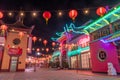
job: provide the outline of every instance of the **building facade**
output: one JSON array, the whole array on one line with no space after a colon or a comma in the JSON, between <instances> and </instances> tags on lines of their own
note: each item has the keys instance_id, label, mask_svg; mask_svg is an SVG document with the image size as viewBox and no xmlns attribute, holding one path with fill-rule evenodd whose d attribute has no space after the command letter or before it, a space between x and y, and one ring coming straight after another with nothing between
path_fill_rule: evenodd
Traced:
<instances>
[{"instance_id":1,"label":"building facade","mask_svg":"<svg viewBox=\"0 0 120 80\"><path fill-rule=\"evenodd\" d=\"M108 70L108 64L109 62L112 63L118 73L120 73L120 64L119 60L120 62L119 53L120 46L119 44L120 40L119 36L120 32L120 19L119 15L120 17L119 10L120 12L120 7L119 5L114 7L117 7L115 8L117 9L113 8L109 11L108 12L108 13L95 21L89 25L84 28L84 30L88 32L90 35L90 51L91 55L92 69L93 72L107 72Z\"/></svg>"},{"instance_id":2,"label":"building facade","mask_svg":"<svg viewBox=\"0 0 120 80\"><path fill-rule=\"evenodd\" d=\"M81 35L69 42L68 57L69 55L69 65L71 69L91 69L91 61L90 54L89 43L89 39L90 41L89 35L83 35L85 34Z\"/></svg>"},{"instance_id":3,"label":"building facade","mask_svg":"<svg viewBox=\"0 0 120 80\"><path fill-rule=\"evenodd\" d=\"M32 44L33 43L28 43L29 37L30 34L32 29L30 27L26 27L21 21L17 21L16 23L12 24L3 24L6 25L8 29L7 29L5 33L7 33L0 39L5 38L4 43L4 45L0 47L0 52L2 53L0 59L1 57L0 71L8 71L13 72L20 71L24 71L26 66L25 67L25 62L27 55L28 44Z\"/></svg>"}]
</instances>

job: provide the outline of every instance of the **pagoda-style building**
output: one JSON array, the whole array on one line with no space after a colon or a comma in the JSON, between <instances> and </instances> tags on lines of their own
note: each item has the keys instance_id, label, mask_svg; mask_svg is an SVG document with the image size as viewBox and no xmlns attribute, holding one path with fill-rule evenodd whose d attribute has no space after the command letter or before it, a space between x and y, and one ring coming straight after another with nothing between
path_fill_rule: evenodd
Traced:
<instances>
[{"instance_id":1,"label":"pagoda-style building","mask_svg":"<svg viewBox=\"0 0 120 80\"><path fill-rule=\"evenodd\" d=\"M27 56L28 50L32 50L30 49L31 47L32 41L32 37L30 37L32 31L34 27L28 27L23 24L22 20L19 20L13 24L4 24L1 20L0 24L1 26L3 25L7 26L7 30L6 27L4 30L4 27L2 31L1 29L0 36L0 71L5 71L9 72L10 70L10 72L23 71L25 70L25 61ZM2 40L3 38L3 41L1 41Z\"/></svg>"}]
</instances>

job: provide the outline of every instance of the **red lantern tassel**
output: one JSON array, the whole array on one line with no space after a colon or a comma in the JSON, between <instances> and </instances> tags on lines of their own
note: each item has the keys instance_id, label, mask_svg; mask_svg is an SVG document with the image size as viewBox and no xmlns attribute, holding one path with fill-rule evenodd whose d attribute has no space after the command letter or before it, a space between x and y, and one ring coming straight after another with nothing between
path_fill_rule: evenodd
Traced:
<instances>
[{"instance_id":1,"label":"red lantern tassel","mask_svg":"<svg viewBox=\"0 0 120 80\"><path fill-rule=\"evenodd\" d=\"M4 35L5 31L6 30L2 30L2 35Z\"/></svg>"},{"instance_id":2,"label":"red lantern tassel","mask_svg":"<svg viewBox=\"0 0 120 80\"><path fill-rule=\"evenodd\" d=\"M75 22L75 18L72 18L72 21Z\"/></svg>"},{"instance_id":3,"label":"red lantern tassel","mask_svg":"<svg viewBox=\"0 0 120 80\"><path fill-rule=\"evenodd\" d=\"M48 18L46 18L46 24L48 24Z\"/></svg>"}]
</instances>

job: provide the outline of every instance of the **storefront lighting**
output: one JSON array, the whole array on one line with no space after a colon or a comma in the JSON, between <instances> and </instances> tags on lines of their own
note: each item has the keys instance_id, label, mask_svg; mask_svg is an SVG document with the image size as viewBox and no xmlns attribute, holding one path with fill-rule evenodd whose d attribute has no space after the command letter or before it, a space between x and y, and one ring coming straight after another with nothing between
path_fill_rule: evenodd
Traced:
<instances>
[{"instance_id":1,"label":"storefront lighting","mask_svg":"<svg viewBox=\"0 0 120 80\"><path fill-rule=\"evenodd\" d=\"M15 31L13 28L12 31Z\"/></svg>"},{"instance_id":2,"label":"storefront lighting","mask_svg":"<svg viewBox=\"0 0 120 80\"><path fill-rule=\"evenodd\" d=\"M72 51L68 51L68 55L69 57L75 55L79 54L83 52L88 51L90 50L89 46L88 46L84 48L80 48L80 47L76 50Z\"/></svg>"},{"instance_id":3,"label":"storefront lighting","mask_svg":"<svg viewBox=\"0 0 120 80\"><path fill-rule=\"evenodd\" d=\"M40 55L42 54L39 52L37 52L38 57Z\"/></svg>"},{"instance_id":4,"label":"storefront lighting","mask_svg":"<svg viewBox=\"0 0 120 80\"><path fill-rule=\"evenodd\" d=\"M1 44L3 46L6 44L3 44L5 43Z\"/></svg>"},{"instance_id":5,"label":"storefront lighting","mask_svg":"<svg viewBox=\"0 0 120 80\"><path fill-rule=\"evenodd\" d=\"M52 56L53 57L61 56L59 55L61 54L60 51L55 51Z\"/></svg>"},{"instance_id":6,"label":"storefront lighting","mask_svg":"<svg viewBox=\"0 0 120 80\"><path fill-rule=\"evenodd\" d=\"M15 48L15 46L12 46L12 48Z\"/></svg>"}]
</instances>

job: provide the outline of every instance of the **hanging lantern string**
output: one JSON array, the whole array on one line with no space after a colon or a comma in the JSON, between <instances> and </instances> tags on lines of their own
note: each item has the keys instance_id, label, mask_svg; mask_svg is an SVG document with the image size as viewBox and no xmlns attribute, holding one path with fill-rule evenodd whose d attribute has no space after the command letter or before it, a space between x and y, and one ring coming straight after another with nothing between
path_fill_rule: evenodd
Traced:
<instances>
[{"instance_id":1,"label":"hanging lantern string","mask_svg":"<svg viewBox=\"0 0 120 80\"><path fill-rule=\"evenodd\" d=\"M44 12L46 10L39 10L35 9L31 10L23 10L25 9L21 10L23 9L19 10L6 10L0 9L0 11L5 12ZM72 9L57 9L59 10L53 9L55 10L50 10L50 12L54 12L63 11L70 11ZM87 8L91 9L95 9L99 7L88 7L84 8L80 8L79 9L77 8L73 8L79 11L80 10L89 9ZM116 6L114 5L110 5L109 4L109 8ZM108 5L103 5L103 7L104 7L108 6Z\"/></svg>"}]
</instances>

